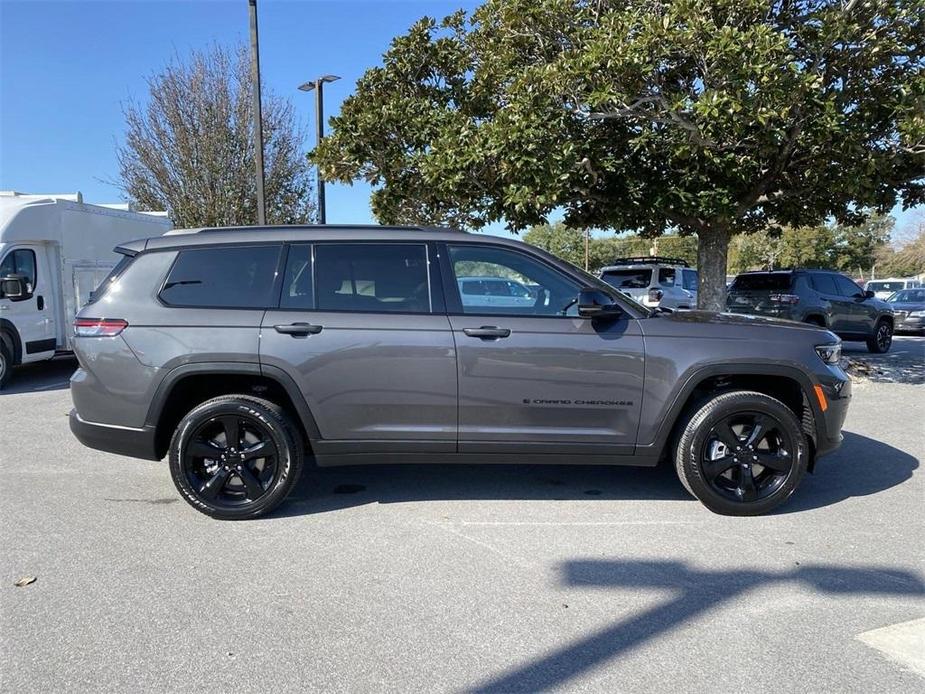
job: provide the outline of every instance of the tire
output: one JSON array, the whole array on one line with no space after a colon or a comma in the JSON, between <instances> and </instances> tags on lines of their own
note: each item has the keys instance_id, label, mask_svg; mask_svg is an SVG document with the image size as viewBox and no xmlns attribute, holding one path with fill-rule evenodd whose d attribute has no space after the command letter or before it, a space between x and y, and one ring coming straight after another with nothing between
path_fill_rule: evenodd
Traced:
<instances>
[{"instance_id":1,"label":"tire","mask_svg":"<svg viewBox=\"0 0 925 694\"><path fill-rule=\"evenodd\" d=\"M684 425L675 450L675 462L678 475L685 488L711 511L722 515L751 516L764 514L785 502L796 489L807 469L809 450L799 422L795 414L780 401L762 393L747 391L733 391L716 396L698 408ZM748 425L763 423L758 431ZM753 433L758 439L748 447ZM737 444L741 449L732 450Z\"/></svg>"},{"instance_id":2,"label":"tire","mask_svg":"<svg viewBox=\"0 0 925 694\"><path fill-rule=\"evenodd\" d=\"M869 352L878 354L888 352L892 344L893 332L893 327L887 319L880 319L877 323L874 330L874 334L865 341Z\"/></svg>"},{"instance_id":3,"label":"tire","mask_svg":"<svg viewBox=\"0 0 925 694\"><path fill-rule=\"evenodd\" d=\"M4 341L0 338L0 390L9 382L13 366L13 359Z\"/></svg>"},{"instance_id":4,"label":"tire","mask_svg":"<svg viewBox=\"0 0 925 694\"><path fill-rule=\"evenodd\" d=\"M178 424L170 443L169 464L172 479L181 496L195 509L216 519L237 520L256 518L270 512L282 503L296 482L303 466L304 454L302 437L284 410L273 402L251 396L234 394L217 397L195 407Z\"/></svg>"}]
</instances>

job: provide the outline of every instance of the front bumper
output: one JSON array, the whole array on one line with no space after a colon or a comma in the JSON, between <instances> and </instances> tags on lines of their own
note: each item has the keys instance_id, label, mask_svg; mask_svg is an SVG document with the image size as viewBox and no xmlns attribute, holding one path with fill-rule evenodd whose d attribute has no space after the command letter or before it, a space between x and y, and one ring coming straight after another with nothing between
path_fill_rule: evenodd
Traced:
<instances>
[{"instance_id":1,"label":"front bumper","mask_svg":"<svg viewBox=\"0 0 925 694\"><path fill-rule=\"evenodd\" d=\"M896 314L895 319L894 332L901 331L907 331L914 332L925 331L925 317L913 316Z\"/></svg>"},{"instance_id":2,"label":"front bumper","mask_svg":"<svg viewBox=\"0 0 925 694\"><path fill-rule=\"evenodd\" d=\"M150 460L160 460L156 452L155 428L150 426L135 428L98 424L81 419L76 410L72 409L69 416L70 429L77 439L84 445L91 448L111 453Z\"/></svg>"},{"instance_id":3,"label":"front bumper","mask_svg":"<svg viewBox=\"0 0 925 694\"><path fill-rule=\"evenodd\" d=\"M816 447L815 454L817 458L835 450L840 446L843 439L842 428L846 417L852 394L852 387L850 379L839 369L839 377L820 384L826 400L826 407L823 412L817 398L814 409L816 422Z\"/></svg>"}]
</instances>

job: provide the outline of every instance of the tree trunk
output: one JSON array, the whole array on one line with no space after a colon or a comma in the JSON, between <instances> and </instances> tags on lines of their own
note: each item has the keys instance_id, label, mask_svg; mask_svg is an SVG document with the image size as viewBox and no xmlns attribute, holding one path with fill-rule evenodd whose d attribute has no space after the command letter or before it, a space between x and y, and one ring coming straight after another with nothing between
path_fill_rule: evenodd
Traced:
<instances>
[{"instance_id":1,"label":"tree trunk","mask_svg":"<svg viewBox=\"0 0 925 694\"><path fill-rule=\"evenodd\" d=\"M698 269L699 273L698 296L698 308L702 310L720 312L725 310L726 293L726 276L728 249L731 234L727 228L721 227L711 227L698 233Z\"/></svg>"}]
</instances>

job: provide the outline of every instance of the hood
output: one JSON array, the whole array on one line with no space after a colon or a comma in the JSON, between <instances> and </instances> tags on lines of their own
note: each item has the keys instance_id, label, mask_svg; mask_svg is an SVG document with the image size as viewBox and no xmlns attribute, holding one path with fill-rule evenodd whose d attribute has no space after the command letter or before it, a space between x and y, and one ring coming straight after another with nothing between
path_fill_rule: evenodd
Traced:
<instances>
[{"instance_id":1,"label":"hood","mask_svg":"<svg viewBox=\"0 0 925 694\"><path fill-rule=\"evenodd\" d=\"M820 333L829 333L826 329L810 324L769 317L744 314L718 313L706 311L695 310L691 311L678 311L668 314L656 314L651 320L668 321L673 323L707 325L719 325L731 327L742 326L776 328L785 330L806 331Z\"/></svg>"},{"instance_id":2,"label":"hood","mask_svg":"<svg viewBox=\"0 0 925 694\"><path fill-rule=\"evenodd\" d=\"M920 311L925 310L925 302L892 302L887 304L889 308L895 311Z\"/></svg>"}]
</instances>

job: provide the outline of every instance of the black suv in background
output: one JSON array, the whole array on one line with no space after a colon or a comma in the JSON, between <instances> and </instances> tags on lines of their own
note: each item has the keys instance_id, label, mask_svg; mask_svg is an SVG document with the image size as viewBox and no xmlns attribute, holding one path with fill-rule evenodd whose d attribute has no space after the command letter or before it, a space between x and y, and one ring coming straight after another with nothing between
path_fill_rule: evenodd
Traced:
<instances>
[{"instance_id":1,"label":"black suv in background","mask_svg":"<svg viewBox=\"0 0 925 694\"><path fill-rule=\"evenodd\" d=\"M893 311L887 303L875 298L873 292L863 290L854 282L838 272L821 270L783 270L750 272L738 275L729 289L727 297L727 312L767 316L813 324L827 328L845 340L865 341L870 352L885 353L890 349L894 327Z\"/></svg>"}]
</instances>

